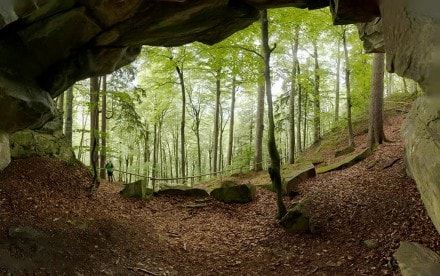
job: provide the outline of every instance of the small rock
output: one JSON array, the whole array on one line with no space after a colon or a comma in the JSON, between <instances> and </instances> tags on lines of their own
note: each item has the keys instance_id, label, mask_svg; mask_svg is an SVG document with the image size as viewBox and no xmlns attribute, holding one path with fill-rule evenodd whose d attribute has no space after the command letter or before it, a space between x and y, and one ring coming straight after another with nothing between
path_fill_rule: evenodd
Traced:
<instances>
[{"instance_id":1,"label":"small rock","mask_svg":"<svg viewBox=\"0 0 440 276\"><path fill-rule=\"evenodd\" d=\"M367 248L371 249L375 249L379 247L379 244L377 240L370 239L368 240L364 240L364 244Z\"/></svg>"}]
</instances>

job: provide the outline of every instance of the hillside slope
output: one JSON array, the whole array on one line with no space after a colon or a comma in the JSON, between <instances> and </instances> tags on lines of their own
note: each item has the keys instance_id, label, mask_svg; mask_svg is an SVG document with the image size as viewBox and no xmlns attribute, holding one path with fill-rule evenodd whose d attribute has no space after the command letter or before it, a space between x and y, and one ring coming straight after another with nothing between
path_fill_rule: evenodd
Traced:
<instances>
[{"instance_id":1,"label":"hillside slope","mask_svg":"<svg viewBox=\"0 0 440 276\"><path fill-rule=\"evenodd\" d=\"M402 156L402 144L399 133L402 115L387 120L386 136L395 142L379 146L372 156L350 168L321 175L300 184L300 197L309 197L311 201L311 212L316 228L315 234L288 234L279 226L274 218L276 210L274 193L259 188L257 198L253 203L238 205L227 205L208 198L204 208L188 208L196 199L164 196L145 202L121 198L118 193L123 184L103 183L97 191L90 195L85 191L91 181L90 174L78 167L70 167L62 162L40 158L15 160L0 176L0 274L71 275L259 275L306 275L310 274L369 275L392 275L400 272L391 256L401 240L420 242L434 250L440 251L440 237L425 213L414 182L406 176ZM265 173L261 175L249 174L249 181L268 181ZM370 249L364 245L365 240L375 240L378 248ZM360 147L366 137L358 136L356 141ZM290 205L289 198L285 197L286 204Z\"/></svg>"}]
</instances>

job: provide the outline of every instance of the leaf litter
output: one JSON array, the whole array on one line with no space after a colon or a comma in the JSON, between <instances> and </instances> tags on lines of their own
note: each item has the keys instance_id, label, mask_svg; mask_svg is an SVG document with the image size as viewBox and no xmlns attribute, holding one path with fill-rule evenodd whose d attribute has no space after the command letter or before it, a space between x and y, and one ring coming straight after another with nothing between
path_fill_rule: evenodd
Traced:
<instances>
[{"instance_id":1,"label":"leaf litter","mask_svg":"<svg viewBox=\"0 0 440 276\"><path fill-rule=\"evenodd\" d=\"M345 170L330 172L302 182L299 186L299 195L295 198L284 198L287 205L303 197L311 198L310 212L315 230L312 234L293 234L285 232L277 223L275 197L272 192L259 188L256 200L247 204L224 204L211 199L203 200L203 206L196 208L187 207L198 203L197 199L178 196L162 196L146 201L121 198L119 192L124 185L103 182L98 190L91 194L86 193L92 176L81 167L72 167L63 162L39 157L13 161L9 167L0 173L0 274L21 275L199 275L395 275L400 273L392 255L403 239L421 243L436 251L440 251L440 237L426 214L414 181L406 176L403 159L403 145L397 129L402 122L402 116L389 118L385 131L392 143L383 144L367 159ZM12 237L10 232L20 227L28 227L42 234L40 239ZM242 181L259 184L269 183L267 173L236 176ZM357 135L356 145L365 145L365 135ZM371 248L366 246L367 241L376 245Z\"/></svg>"}]
</instances>

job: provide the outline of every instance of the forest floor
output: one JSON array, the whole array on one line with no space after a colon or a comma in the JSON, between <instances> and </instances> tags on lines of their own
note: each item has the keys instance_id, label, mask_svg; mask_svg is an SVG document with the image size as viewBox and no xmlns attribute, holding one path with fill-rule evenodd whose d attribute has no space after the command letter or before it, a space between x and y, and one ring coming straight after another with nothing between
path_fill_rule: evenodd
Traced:
<instances>
[{"instance_id":1,"label":"forest floor","mask_svg":"<svg viewBox=\"0 0 440 276\"><path fill-rule=\"evenodd\" d=\"M386 143L378 147L370 157L350 168L319 175L300 184L300 195L295 199L285 198L286 204L303 197L311 198L310 211L316 231L311 234L293 234L285 232L275 219L276 209L274 192L259 188L256 200L247 204L225 204L208 198L204 208L188 208L196 200L192 198L161 196L148 201L142 201L122 198L119 194L124 185L104 182L92 195L86 191L91 179L90 174L79 167L73 167L59 161L41 158L34 158L13 161L0 175L0 274L25 275L260 275L400 275L392 255L403 239L421 243L436 251L440 251L440 237L427 216L414 183L405 173L400 129L403 116L399 115L386 120L385 134L394 143ZM267 173L239 175L241 181L264 184L269 182ZM356 137L358 148L365 146L365 133ZM364 244L368 240L374 241L378 247L370 249Z\"/></svg>"}]
</instances>

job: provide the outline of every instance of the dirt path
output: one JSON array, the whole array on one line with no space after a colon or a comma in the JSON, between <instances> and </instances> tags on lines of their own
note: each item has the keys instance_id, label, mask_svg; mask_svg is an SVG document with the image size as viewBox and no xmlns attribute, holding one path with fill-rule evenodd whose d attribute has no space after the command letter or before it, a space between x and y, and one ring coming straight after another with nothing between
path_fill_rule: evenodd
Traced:
<instances>
[{"instance_id":1,"label":"dirt path","mask_svg":"<svg viewBox=\"0 0 440 276\"><path fill-rule=\"evenodd\" d=\"M392 254L402 239L419 242L435 250L440 251L440 237L426 215L419 198L414 182L406 176L402 156L402 146L398 131L401 118L396 118L386 130L388 137L398 142L383 145L364 161L348 169L318 176L301 184L299 197L311 197L311 213L316 229L314 234L288 234L279 226L274 218L276 211L273 193L259 188L257 198L253 203L238 205L227 205L208 198L204 208L187 208L196 199L164 196L145 202L121 198L118 193L122 188L121 184L103 183L96 193L88 195L86 190L90 176L79 168L72 168L61 162L39 158L14 161L0 176L0 274L73 275L308 275L391 275L399 273ZM363 243L367 240L374 240L378 247L371 250ZM263 182L267 175L251 175ZM286 203L290 205L290 199L285 197ZM397 160L391 167L383 168Z\"/></svg>"}]
</instances>

